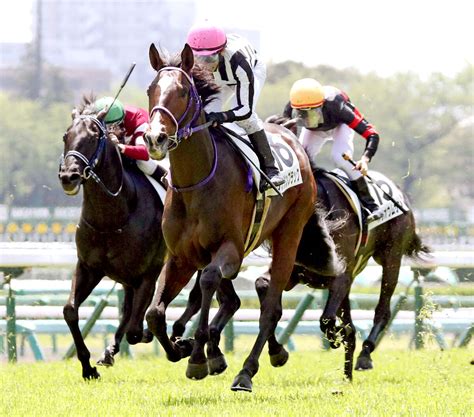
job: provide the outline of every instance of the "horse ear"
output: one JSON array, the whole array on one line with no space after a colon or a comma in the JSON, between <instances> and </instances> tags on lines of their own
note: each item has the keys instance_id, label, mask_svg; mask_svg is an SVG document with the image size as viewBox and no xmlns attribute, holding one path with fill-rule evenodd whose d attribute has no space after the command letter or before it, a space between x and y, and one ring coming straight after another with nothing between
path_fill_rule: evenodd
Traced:
<instances>
[{"instance_id":1,"label":"horse ear","mask_svg":"<svg viewBox=\"0 0 474 417\"><path fill-rule=\"evenodd\" d=\"M186 73L190 74L194 64L194 56L191 47L186 43L182 51L181 56L181 67Z\"/></svg>"},{"instance_id":2,"label":"horse ear","mask_svg":"<svg viewBox=\"0 0 474 417\"><path fill-rule=\"evenodd\" d=\"M102 121L103 119L106 115L108 111L108 106L105 107L105 108L100 111L99 112L97 115L97 119Z\"/></svg>"},{"instance_id":3,"label":"horse ear","mask_svg":"<svg viewBox=\"0 0 474 417\"><path fill-rule=\"evenodd\" d=\"M73 108L72 113L71 111L71 116L72 120L73 120L79 116L79 110L78 112L77 108Z\"/></svg>"},{"instance_id":4,"label":"horse ear","mask_svg":"<svg viewBox=\"0 0 474 417\"><path fill-rule=\"evenodd\" d=\"M151 43L149 50L149 57L150 63L153 69L157 71L164 67L164 64L157 49L154 44L155 43Z\"/></svg>"}]
</instances>

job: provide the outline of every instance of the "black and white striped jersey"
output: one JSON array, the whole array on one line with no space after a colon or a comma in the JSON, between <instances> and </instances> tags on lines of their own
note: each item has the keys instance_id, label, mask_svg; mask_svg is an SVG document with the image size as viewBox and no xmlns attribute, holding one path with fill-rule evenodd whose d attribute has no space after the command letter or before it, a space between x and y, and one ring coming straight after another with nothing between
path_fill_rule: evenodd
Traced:
<instances>
[{"instance_id":1,"label":"black and white striped jersey","mask_svg":"<svg viewBox=\"0 0 474 417\"><path fill-rule=\"evenodd\" d=\"M213 73L215 81L219 85L224 85L235 88L236 101L237 105L229 111L225 112L230 120L245 120L252 114L252 110L254 106L254 90L255 86L254 69L258 61L257 52L247 40L239 35L229 34L227 37L227 43L225 49L219 54L219 62L217 70Z\"/></svg>"}]
</instances>

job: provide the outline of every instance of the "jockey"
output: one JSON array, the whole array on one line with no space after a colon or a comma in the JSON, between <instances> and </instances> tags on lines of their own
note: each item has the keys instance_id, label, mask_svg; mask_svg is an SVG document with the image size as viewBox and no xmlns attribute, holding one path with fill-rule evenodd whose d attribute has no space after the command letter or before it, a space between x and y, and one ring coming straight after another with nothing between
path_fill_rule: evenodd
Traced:
<instances>
[{"instance_id":1,"label":"jockey","mask_svg":"<svg viewBox=\"0 0 474 417\"><path fill-rule=\"evenodd\" d=\"M141 171L150 176L163 185L162 177L168 172L157 163L158 162L150 158L143 137L144 132L148 129L149 123L149 116L146 110L128 105L124 106L117 98L109 110L105 117L105 122L109 133L109 137L116 145L121 153L132 160L136 160L137 165ZM95 107L97 111L101 111L106 107L111 105L113 101L113 97L104 97L95 101ZM124 137L125 144L120 142L118 137Z\"/></svg>"},{"instance_id":2,"label":"jockey","mask_svg":"<svg viewBox=\"0 0 474 417\"><path fill-rule=\"evenodd\" d=\"M221 88L216 99L206 106L207 120L213 122L213 126L224 123L234 122L244 130L254 145L255 150L260 161L262 168L274 186L278 186L284 184L284 178L280 175L277 167L264 130L262 121L255 112L256 104L266 77L266 66L263 61L259 60L255 49L243 38L237 35L226 35L223 29L206 21L202 24L196 25L191 28L187 36L187 42L192 49L196 60L199 65L212 73L215 81ZM224 106L229 109L224 112ZM266 184L267 190L271 186Z\"/></svg>"},{"instance_id":3,"label":"jockey","mask_svg":"<svg viewBox=\"0 0 474 417\"><path fill-rule=\"evenodd\" d=\"M341 169L348 175L352 185L364 207L370 212L367 221L373 221L381 218L383 213L370 194L365 177L368 170L368 164L376 152L379 141L379 135L373 126L369 123L352 103L346 93L332 86L323 86L316 80L306 77L295 82L290 91L290 103L292 108L296 110L298 118L303 127L299 138L310 158L312 165L315 166L315 158L326 141L333 139L332 157L337 167ZM352 157L354 149L353 141L354 130L367 140L365 149L361 158L354 167L341 156L344 152Z\"/></svg>"}]
</instances>

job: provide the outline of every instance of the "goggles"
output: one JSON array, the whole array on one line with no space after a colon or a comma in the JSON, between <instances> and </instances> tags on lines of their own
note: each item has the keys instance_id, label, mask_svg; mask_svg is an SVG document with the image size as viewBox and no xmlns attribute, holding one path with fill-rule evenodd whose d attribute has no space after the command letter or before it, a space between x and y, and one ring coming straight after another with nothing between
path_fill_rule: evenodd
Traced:
<instances>
[{"instance_id":1,"label":"goggles","mask_svg":"<svg viewBox=\"0 0 474 417\"><path fill-rule=\"evenodd\" d=\"M210 65L215 65L218 63L219 59L219 53L214 53L216 54L206 55L196 55L195 58L198 63L209 66Z\"/></svg>"},{"instance_id":2,"label":"goggles","mask_svg":"<svg viewBox=\"0 0 474 417\"><path fill-rule=\"evenodd\" d=\"M315 128L324 121L322 111L322 107L315 108L310 108L296 109L296 114L300 124L307 128Z\"/></svg>"}]
</instances>

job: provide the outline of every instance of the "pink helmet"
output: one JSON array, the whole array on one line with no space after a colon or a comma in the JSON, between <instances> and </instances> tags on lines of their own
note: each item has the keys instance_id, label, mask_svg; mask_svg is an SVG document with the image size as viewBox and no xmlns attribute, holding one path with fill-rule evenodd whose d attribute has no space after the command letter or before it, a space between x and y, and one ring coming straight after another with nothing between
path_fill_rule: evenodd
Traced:
<instances>
[{"instance_id":1,"label":"pink helmet","mask_svg":"<svg viewBox=\"0 0 474 417\"><path fill-rule=\"evenodd\" d=\"M224 30L220 27L212 24L207 20L202 23L194 25L189 31L187 37L187 42L191 47L195 55L205 56L215 54L224 48L227 42L227 38Z\"/></svg>"}]
</instances>

